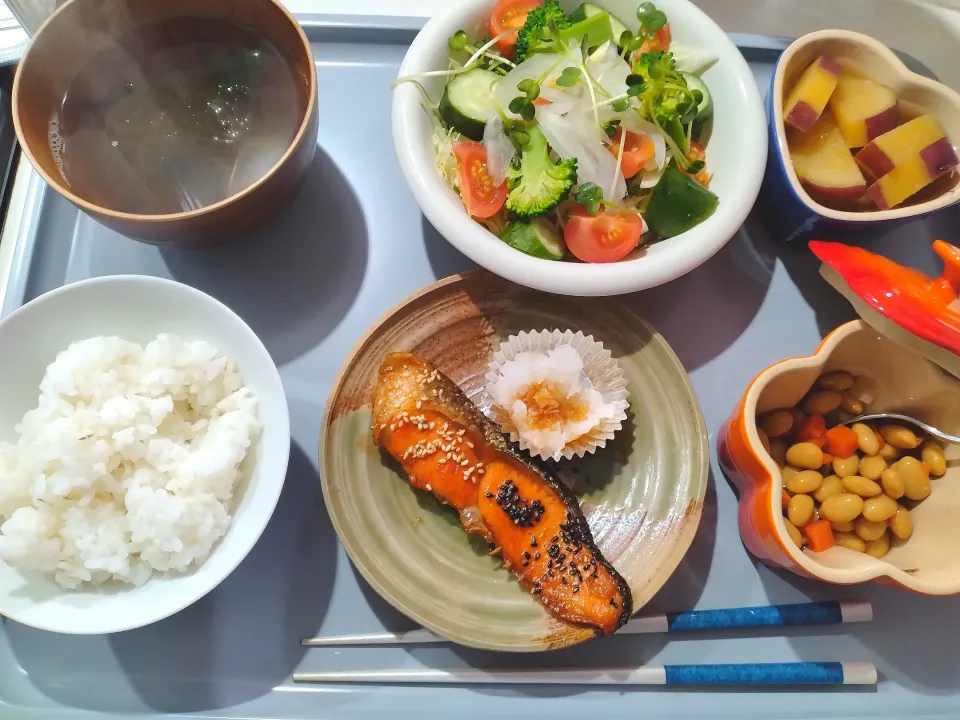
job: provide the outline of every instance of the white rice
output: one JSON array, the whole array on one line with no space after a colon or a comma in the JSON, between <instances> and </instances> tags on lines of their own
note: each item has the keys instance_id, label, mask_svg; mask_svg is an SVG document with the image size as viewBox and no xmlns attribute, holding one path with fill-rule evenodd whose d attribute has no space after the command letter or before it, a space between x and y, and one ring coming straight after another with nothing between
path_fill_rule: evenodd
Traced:
<instances>
[{"instance_id":1,"label":"white rice","mask_svg":"<svg viewBox=\"0 0 960 720\"><path fill-rule=\"evenodd\" d=\"M0 444L0 561L15 567L52 573L63 588L76 588L85 582L99 584L112 579L140 586L156 572L182 572L202 563L228 528L242 460L253 450L260 431L256 399L243 384L234 362L208 343L162 334L144 347L115 337L97 337L71 344L47 369L40 386L39 406L26 414L17 429L16 445Z\"/></svg>"},{"instance_id":2,"label":"white rice","mask_svg":"<svg viewBox=\"0 0 960 720\"><path fill-rule=\"evenodd\" d=\"M536 451L546 451L547 456L559 459L568 443L588 434L603 422L616 414L617 408L612 404L604 402L603 395L593 387L585 372L583 358L571 345L560 345L545 353L530 351L518 353L514 359L504 362L495 381L488 385L488 390L494 403L506 412L523 440ZM545 427L534 427L529 409L522 398L534 383L547 383L556 395L584 408L586 412L582 421L558 422Z\"/></svg>"}]
</instances>

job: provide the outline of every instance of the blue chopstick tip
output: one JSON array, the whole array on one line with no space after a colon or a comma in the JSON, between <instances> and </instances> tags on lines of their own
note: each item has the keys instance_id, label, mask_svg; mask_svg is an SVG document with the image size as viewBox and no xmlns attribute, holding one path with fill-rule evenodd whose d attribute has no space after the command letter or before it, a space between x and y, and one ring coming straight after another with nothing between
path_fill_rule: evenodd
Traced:
<instances>
[{"instance_id":1,"label":"blue chopstick tip","mask_svg":"<svg viewBox=\"0 0 960 720\"><path fill-rule=\"evenodd\" d=\"M843 664L837 662L797 662L791 663L741 664L695 665L665 665L666 685L843 685L845 680Z\"/></svg>"}]
</instances>

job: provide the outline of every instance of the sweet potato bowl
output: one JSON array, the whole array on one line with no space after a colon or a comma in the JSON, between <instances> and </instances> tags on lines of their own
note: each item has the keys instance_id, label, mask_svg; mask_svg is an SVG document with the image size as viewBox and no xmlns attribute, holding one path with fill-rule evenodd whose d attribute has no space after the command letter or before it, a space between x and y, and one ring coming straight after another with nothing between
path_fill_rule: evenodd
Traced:
<instances>
[{"instance_id":1,"label":"sweet potato bowl","mask_svg":"<svg viewBox=\"0 0 960 720\"><path fill-rule=\"evenodd\" d=\"M900 114L906 119L928 114L936 118L953 144L960 138L960 94L940 82L917 74L908 69L893 51L871 37L846 30L830 29L805 35L791 43L778 60L767 97L769 147L768 166L764 181L764 197L773 207L789 238L799 237L824 224L858 228L887 225L922 216L960 201L960 185L955 172L941 177L934 192L920 193L891 209L856 210L825 204L824 195L832 195L834 200L844 198L845 188L832 186L838 179L837 173L827 172L832 181L819 194L810 192L801 180L791 158L783 105L806 68L819 58L824 57L844 63L886 87L896 96ZM878 116L864 122L876 121L882 126L884 121Z\"/></svg>"},{"instance_id":2,"label":"sweet potato bowl","mask_svg":"<svg viewBox=\"0 0 960 720\"><path fill-rule=\"evenodd\" d=\"M739 490L739 528L744 544L751 553L768 565L784 567L798 574L837 584L852 584L871 580L935 596L960 593L960 468L956 447L944 448L949 465L945 476L934 481L931 495L909 512L914 524L914 533L906 543L895 542L883 560L838 545L820 553L798 549L787 533L781 507L782 480L780 468L763 447L757 429L756 416L772 409L794 407L808 392L822 373L840 369L874 378L878 387L877 400L870 405L871 412L902 411L952 433L960 430L956 408L960 402L960 382L932 362L885 337L861 319L844 324L832 332L811 356L787 359L764 370L754 380L718 436L718 453L721 467Z\"/></svg>"}]
</instances>

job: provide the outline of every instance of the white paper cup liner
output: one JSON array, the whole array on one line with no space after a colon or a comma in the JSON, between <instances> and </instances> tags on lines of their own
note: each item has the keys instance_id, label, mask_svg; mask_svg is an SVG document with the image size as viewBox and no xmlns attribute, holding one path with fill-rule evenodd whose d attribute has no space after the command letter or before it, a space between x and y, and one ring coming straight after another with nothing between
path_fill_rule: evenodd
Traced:
<instances>
[{"instance_id":1,"label":"white paper cup liner","mask_svg":"<svg viewBox=\"0 0 960 720\"><path fill-rule=\"evenodd\" d=\"M522 449L545 460L564 458L582 457L604 447L622 427L629 404L626 378L616 359L599 341L578 331L543 330L519 333L502 342L492 359L485 378L492 405L487 412L488 417L499 425L504 433ZM493 403L488 389L499 378L500 370L505 363L515 359L519 353L530 351L545 353L561 345L570 345L580 354L584 365L584 372L595 389L600 392L605 403L614 405L614 411L611 417L605 419L590 432L570 442L557 454L550 448L535 447L522 437L506 410Z\"/></svg>"}]
</instances>

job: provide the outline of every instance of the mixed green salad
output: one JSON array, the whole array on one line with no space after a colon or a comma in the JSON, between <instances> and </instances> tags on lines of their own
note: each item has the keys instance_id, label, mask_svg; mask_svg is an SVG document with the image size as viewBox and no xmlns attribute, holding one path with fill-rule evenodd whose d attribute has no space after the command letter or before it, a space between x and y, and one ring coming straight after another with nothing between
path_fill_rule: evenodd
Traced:
<instances>
[{"instance_id":1,"label":"mixed green salad","mask_svg":"<svg viewBox=\"0 0 960 720\"><path fill-rule=\"evenodd\" d=\"M433 120L438 169L446 182L458 192L469 215L509 245L532 256L559 261L569 254L581 261L592 263L621 261L638 246L683 233L711 216L719 200L709 189L706 150L713 111L712 97L701 76L717 59L701 50L673 46L668 17L651 2L643 2L637 10L637 32L597 5L585 3L568 15L556 0L499 0L493 9L486 38L472 39L462 30L449 38L450 67L397 81L416 83ZM447 77L442 99L434 103L419 81L426 75Z\"/></svg>"}]
</instances>

